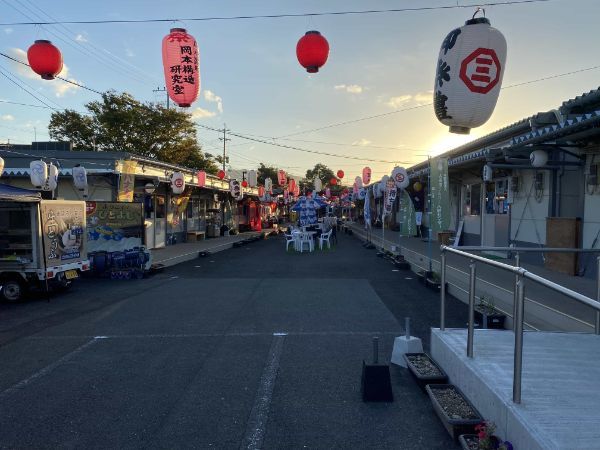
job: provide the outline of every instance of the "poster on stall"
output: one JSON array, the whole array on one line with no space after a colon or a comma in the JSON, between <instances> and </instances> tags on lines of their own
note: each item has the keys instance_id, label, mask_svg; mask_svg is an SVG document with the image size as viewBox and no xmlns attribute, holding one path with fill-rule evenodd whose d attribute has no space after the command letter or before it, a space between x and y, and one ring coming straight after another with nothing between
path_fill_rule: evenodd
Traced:
<instances>
[{"instance_id":1,"label":"poster on stall","mask_svg":"<svg viewBox=\"0 0 600 450\"><path fill-rule=\"evenodd\" d=\"M109 252L129 250L142 245L144 233L143 203L103 202L87 201L86 206L87 217L86 224L88 243L88 252L105 251Z\"/></svg>"},{"instance_id":2,"label":"poster on stall","mask_svg":"<svg viewBox=\"0 0 600 450\"><path fill-rule=\"evenodd\" d=\"M85 223L85 204L80 201L68 201L50 200L40 202L40 209L43 240L47 267L77 262L86 258L84 229Z\"/></svg>"},{"instance_id":3,"label":"poster on stall","mask_svg":"<svg viewBox=\"0 0 600 450\"><path fill-rule=\"evenodd\" d=\"M174 227L178 227L181 221L181 218L186 211L191 196L192 190L187 188L185 192L175 198L173 196L174 206L173 214L171 214L171 225Z\"/></svg>"},{"instance_id":4,"label":"poster on stall","mask_svg":"<svg viewBox=\"0 0 600 450\"><path fill-rule=\"evenodd\" d=\"M450 225L450 200L449 191L448 168L448 158L439 157L430 160L430 172L431 224L432 237L435 238L438 232L443 231L448 229Z\"/></svg>"},{"instance_id":5,"label":"poster on stall","mask_svg":"<svg viewBox=\"0 0 600 450\"><path fill-rule=\"evenodd\" d=\"M119 183L119 187L117 199L120 202L133 202L133 199L137 161L125 160L119 160L119 167L120 172Z\"/></svg>"}]
</instances>

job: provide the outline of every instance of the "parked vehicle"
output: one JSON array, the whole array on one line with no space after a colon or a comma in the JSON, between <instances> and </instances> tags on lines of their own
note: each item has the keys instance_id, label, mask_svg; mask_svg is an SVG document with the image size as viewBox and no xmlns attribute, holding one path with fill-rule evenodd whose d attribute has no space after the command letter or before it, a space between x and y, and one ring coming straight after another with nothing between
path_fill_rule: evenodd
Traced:
<instances>
[{"instance_id":1,"label":"parked vehicle","mask_svg":"<svg viewBox=\"0 0 600 450\"><path fill-rule=\"evenodd\" d=\"M30 287L66 289L84 271L89 270L89 263L86 253L86 243L85 222L86 206L84 201L41 200L39 192L26 190L0 184L0 298L6 301L13 302L21 300Z\"/></svg>"}]
</instances>

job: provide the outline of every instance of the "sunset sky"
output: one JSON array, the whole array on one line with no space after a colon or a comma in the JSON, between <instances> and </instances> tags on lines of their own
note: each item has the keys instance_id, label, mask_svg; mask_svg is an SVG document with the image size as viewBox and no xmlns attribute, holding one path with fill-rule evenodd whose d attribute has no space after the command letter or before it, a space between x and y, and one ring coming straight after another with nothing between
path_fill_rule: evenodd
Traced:
<instances>
[{"instance_id":1,"label":"sunset sky","mask_svg":"<svg viewBox=\"0 0 600 450\"><path fill-rule=\"evenodd\" d=\"M62 50L65 66L62 75L98 91L127 91L140 101L165 101L165 94L152 91L165 85L162 71L161 40L171 27L183 27L198 40L202 81L200 98L189 110L197 123L220 129L225 122L230 131L259 139L275 139L280 144L341 155L337 157L307 153L231 137L229 152L233 169L254 168L262 161L300 175L320 161L335 170L342 169L352 178L366 165L372 167L375 180L390 171L395 164L408 166L541 111L558 107L563 101L599 87L600 61L597 32L600 4L598 0L555 0L522 4L486 6L486 15L507 40L508 54L502 92L490 121L467 136L452 135L436 119L431 105L436 59L442 40L451 29L461 25L474 14L475 7L365 14L306 17L200 21L184 20L194 18L330 12L477 5L472 2L449 0L307 0L185 1L173 2L148 0L87 2L78 1L0 0L2 52L26 62L26 49L37 39L49 39ZM45 82L27 68L0 57L0 100L42 106L38 100L14 84L9 77L52 107L83 111L85 103L99 99L98 95L57 80ZM0 102L0 142L18 143L48 139L47 128L51 110L45 107L23 106ZM307 30L319 30L330 43L329 61L318 74L308 74L298 64L295 53L296 42ZM15 22L116 20L120 19L173 19L182 20L162 23L115 24L19 25ZM217 133L198 127L198 137L206 152L217 153L221 148ZM383 163L349 159L345 156L388 161ZM383 114L387 115L365 120L357 120Z\"/></svg>"}]
</instances>

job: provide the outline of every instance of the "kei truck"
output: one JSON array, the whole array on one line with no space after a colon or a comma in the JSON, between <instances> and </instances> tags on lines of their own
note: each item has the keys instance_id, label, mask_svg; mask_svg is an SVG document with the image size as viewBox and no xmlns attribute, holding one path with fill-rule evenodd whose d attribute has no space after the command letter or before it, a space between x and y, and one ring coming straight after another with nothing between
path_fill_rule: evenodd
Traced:
<instances>
[{"instance_id":1,"label":"kei truck","mask_svg":"<svg viewBox=\"0 0 600 450\"><path fill-rule=\"evenodd\" d=\"M65 289L86 270L90 267L86 251L86 201L43 200L38 192L0 184L0 298L9 302L16 302L22 299L29 289Z\"/></svg>"}]
</instances>

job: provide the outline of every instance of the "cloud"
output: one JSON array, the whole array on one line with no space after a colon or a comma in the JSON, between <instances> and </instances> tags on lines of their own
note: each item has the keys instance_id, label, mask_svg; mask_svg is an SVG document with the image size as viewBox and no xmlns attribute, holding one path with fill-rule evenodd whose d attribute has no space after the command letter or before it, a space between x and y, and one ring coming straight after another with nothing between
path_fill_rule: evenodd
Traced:
<instances>
[{"instance_id":1,"label":"cloud","mask_svg":"<svg viewBox=\"0 0 600 450\"><path fill-rule=\"evenodd\" d=\"M217 108L219 112L219 113L223 113L223 109L222 98L218 96L211 91L209 90L205 90L204 93L204 99L210 102L214 102L217 103Z\"/></svg>"},{"instance_id":2,"label":"cloud","mask_svg":"<svg viewBox=\"0 0 600 450\"><path fill-rule=\"evenodd\" d=\"M403 106L407 106L409 104L424 104L429 103L433 101L433 91L428 91L424 92L420 92L415 94L408 94L397 96L391 97L384 103L388 106L392 108L397 109Z\"/></svg>"},{"instance_id":3,"label":"cloud","mask_svg":"<svg viewBox=\"0 0 600 450\"><path fill-rule=\"evenodd\" d=\"M4 33L7 34L7 35L12 33L13 32L13 28L4 28Z\"/></svg>"},{"instance_id":4,"label":"cloud","mask_svg":"<svg viewBox=\"0 0 600 450\"><path fill-rule=\"evenodd\" d=\"M130 48L126 48L125 51L126 56L131 58L135 56L135 54Z\"/></svg>"},{"instance_id":5,"label":"cloud","mask_svg":"<svg viewBox=\"0 0 600 450\"><path fill-rule=\"evenodd\" d=\"M366 146L372 143L373 142L369 140L364 138L361 138L360 140L352 142L352 145L365 146Z\"/></svg>"},{"instance_id":6,"label":"cloud","mask_svg":"<svg viewBox=\"0 0 600 450\"><path fill-rule=\"evenodd\" d=\"M195 120L205 118L213 117L217 114L215 112L206 110L198 107L192 113L192 118Z\"/></svg>"},{"instance_id":7,"label":"cloud","mask_svg":"<svg viewBox=\"0 0 600 450\"><path fill-rule=\"evenodd\" d=\"M338 85L335 85L334 88L336 90L341 90L351 94L359 94L363 92L363 87L360 86L355 84L351 85L342 84Z\"/></svg>"},{"instance_id":8,"label":"cloud","mask_svg":"<svg viewBox=\"0 0 600 450\"><path fill-rule=\"evenodd\" d=\"M81 42L83 43L88 42L88 40L82 33L76 35L75 39L77 42Z\"/></svg>"},{"instance_id":9,"label":"cloud","mask_svg":"<svg viewBox=\"0 0 600 450\"><path fill-rule=\"evenodd\" d=\"M15 117L9 114L5 114L5 115L0 116L0 120L7 121L13 121Z\"/></svg>"},{"instance_id":10,"label":"cloud","mask_svg":"<svg viewBox=\"0 0 600 450\"><path fill-rule=\"evenodd\" d=\"M70 83L60 80L56 80L52 84L56 97L62 97L68 93L76 91L81 88L80 87ZM63 78L72 82L82 84L82 83L73 78L68 78L69 70L67 65L63 63L63 68L59 75Z\"/></svg>"}]
</instances>

